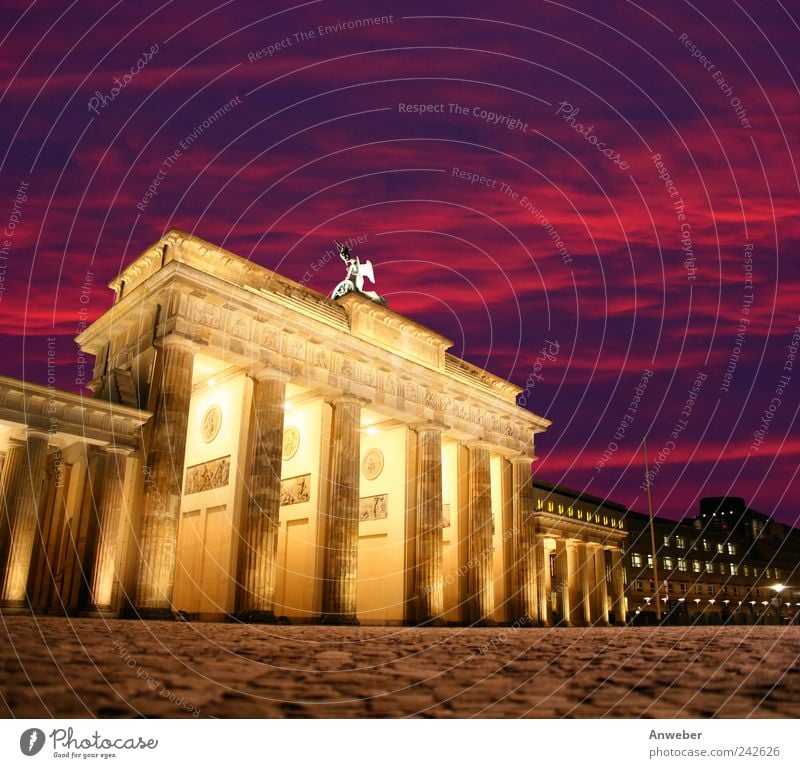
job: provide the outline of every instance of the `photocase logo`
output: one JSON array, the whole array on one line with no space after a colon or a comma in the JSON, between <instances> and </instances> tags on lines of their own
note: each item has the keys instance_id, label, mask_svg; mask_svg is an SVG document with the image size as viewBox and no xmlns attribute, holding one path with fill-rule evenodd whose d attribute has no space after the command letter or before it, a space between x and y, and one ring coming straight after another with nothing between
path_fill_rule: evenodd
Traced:
<instances>
[{"instance_id":1,"label":"photocase logo","mask_svg":"<svg viewBox=\"0 0 800 768\"><path fill-rule=\"evenodd\" d=\"M37 728L32 728L24 731L20 738L20 748L23 754L27 756L37 755L44 745L45 741L45 735L43 731Z\"/></svg>"}]
</instances>

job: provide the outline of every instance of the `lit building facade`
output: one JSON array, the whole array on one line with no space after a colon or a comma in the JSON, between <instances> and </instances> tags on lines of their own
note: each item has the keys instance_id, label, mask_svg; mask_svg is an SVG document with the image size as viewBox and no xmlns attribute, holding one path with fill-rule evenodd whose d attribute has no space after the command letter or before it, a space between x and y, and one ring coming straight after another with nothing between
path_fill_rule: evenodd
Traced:
<instances>
[{"instance_id":1,"label":"lit building facade","mask_svg":"<svg viewBox=\"0 0 800 768\"><path fill-rule=\"evenodd\" d=\"M619 558L624 532L593 519L567 519L537 508L531 478L535 438L550 422L515 405L519 387L448 354L449 340L354 291L334 301L183 231L171 230L112 281L115 304L77 338L82 351L95 356L92 400L7 379L0 381L2 439L7 450L0 482L5 514L2 536L2 609L169 618L179 612L196 619L381 624L605 623L608 619L607 563ZM562 595L553 576L556 564L568 585ZM48 397L57 406L56 422L48 421Z\"/></svg>"},{"instance_id":2,"label":"lit building facade","mask_svg":"<svg viewBox=\"0 0 800 768\"><path fill-rule=\"evenodd\" d=\"M670 623L739 624L796 622L800 608L800 531L776 522L746 507L743 499L736 497L715 497L701 500L699 515L679 522L654 518L656 570L654 574L649 517L629 511L626 516L629 534L625 554L626 590L629 620L639 623L652 623L655 619L655 600L660 601L662 617Z\"/></svg>"}]
</instances>

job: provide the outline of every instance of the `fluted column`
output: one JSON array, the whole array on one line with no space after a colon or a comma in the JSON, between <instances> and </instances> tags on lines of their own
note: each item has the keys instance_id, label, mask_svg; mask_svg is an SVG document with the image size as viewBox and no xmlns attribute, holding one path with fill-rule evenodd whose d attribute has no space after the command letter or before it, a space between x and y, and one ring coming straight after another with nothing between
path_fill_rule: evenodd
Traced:
<instances>
[{"instance_id":1,"label":"fluted column","mask_svg":"<svg viewBox=\"0 0 800 768\"><path fill-rule=\"evenodd\" d=\"M611 570L612 592L613 607L615 619L615 624L623 627L626 623L626 617L624 587L624 583L622 565L622 557L619 549L611 549Z\"/></svg>"},{"instance_id":2,"label":"fluted column","mask_svg":"<svg viewBox=\"0 0 800 768\"><path fill-rule=\"evenodd\" d=\"M556 541L556 569L557 585L555 588L558 592L561 611L561 621L562 625L571 626L571 606L569 590L569 584L571 580L570 567L566 540L559 537Z\"/></svg>"},{"instance_id":3,"label":"fluted column","mask_svg":"<svg viewBox=\"0 0 800 768\"><path fill-rule=\"evenodd\" d=\"M579 625L583 624L583 609L581 604L582 594L580 579L580 562L577 542L569 539L566 543L566 552L568 572L568 584L566 585L569 595L569 605L570 609L569 618L571 625Z\"/></svg>"},{"instance_id":4,"label":"fluted column","mask_svg":"<svg viewBox=\"0 0 800 768\"><path fill-rule=\"evenodd\" d=\"M252 434L247 472L249 499L245 519L241 556L242 563L239 602L239 617L247 621L275 622L274 610L276 583L276 568L279 526L283 431L284 427L285 379L262 371L253 376L254 383L251 425Z\"/></svg>"},{"instance_id":5,"label":"fluted column","mask_svg":"<svg viewBox=\"0 0 800 768\"><path fill-rule=\"evenodd\" d=\"M6 540L4 547L0 596L0 606L7 608L24 608L26 604L26 590L32 555L38 527L38 512L47 456L48 436L46 432L28 430L24 444L14 440L8 451L3 472L2 487L5 512Z\"/></svg>"},{"instance_id":6,"label":"fluted column","mask_svg":"<svg viewBox=\"0 0 800 768\"><path fill-rule=\"evenodd\" d=\"M360 421L361 401L347 397L332 401L333 413L331 436L331 474L329 508L327 512L327 535L326 572L323 586L321 622L327 624L357 624L357 594L360 445Z\"/></svg>"},{"instance_id":7,"label":"fluted column","mask_svg":"<svg viewBox=\"0 0 800 768\"><path fill-rule=\"evenodd\" d=\"M468 445L469 455L469 540L468 544L469 558L468 582L470 590L471 618L473 624L485 625L495 623L492 616L494 609L493 566L493 542L489 448L483 445Z\"/></svg>"},{"instance_id":8,"label":"fluted column","mask_svg":"<svg viewBox=\"0 0 800 768\"><path fill-rule=\"evenodd\" d=\"M417 428L416 477L416 564L415 573L416 599L416 620L418 624L443 624L444 603L442 515L442 426L432 424Z\"/></svg>"},{"instance_id":9,"label":"fluted column","mask_svg":"<svg viewBox=\"0 0 800 768\"><path fill-rule=\"evenodd\" d=\"M596 604L597 610L595 624L608 625L608 600L605 562L604 551L602 547L598 545L592 546L595 569L595 578L594 593L596 597Z\"/></svg>"},{"instance_id":10,"label":"fluted column","mask_svg":"<svg viewBox=\"0 0 800 768\"><path fill-rule=\"evenodd\" d=\"M517 591L516 602L517 620L529 626L538 621L537 585L534 540L534 523L531 509L525 507L528 502L526 491L531 475L531 459L527 457L518 457L511 460L512 468L512 520L514 532L514 555L516 574L515 582Z\"/></svg>"},{"instance_id":11,"label":"fluted column","mask_svg":"<svg viewBox=\"0 0 800 768\"><path fill-rule=\"evenodd\" d=\"M144 618L166 618L171 615L178 528L189 408L191 397L195 345L183 337L169 335L162 340L162 376L153 416L154 426L150 439L150 447L144 472L144 492L141 533L139 543L140 556L134 605L135 612Z\"/></svg>"},{"instance_id":12,"label":"fluted column","mask_svg":"<svg viewBox=\"0 0 800 768\"><path fill-rule=\"evenodd\" d=\"M593 596L592 585L594 581L594 565L591 548L585 543L578 544L578 553L579 569L578 580L580 585L581 597L582 616L583 624L587 626L591 625L594 618L592 607Z\"/></svg>"},{"instance_id":13,"label":"fluted column","mask_svg":"<svg viewBox=\"0 0 800 768\"><path fill-rule=\"evenodd\" d=\"M108 611L112 609L111 602L117 556L120 521L126 507L124 488L127 457L131 451L111 445L105 448L105 462L100 486L93 501L97 516L97 534L95 542L90 591L90 603L93 610Z\"/></svg>"},{"instance_id":14,"label":"fluted column","mask_svg":"<svg viewBox=\"0 0 800 768\"><path fill-rule=\"evenodd\" d=\"M534 546L537 588L538 618L539 625L548 626L550 623L550 597L548 592L549 576L549 560L545 546L545 537L540 533L536 533L534 537Z\"/></svg>"}]
</instances>

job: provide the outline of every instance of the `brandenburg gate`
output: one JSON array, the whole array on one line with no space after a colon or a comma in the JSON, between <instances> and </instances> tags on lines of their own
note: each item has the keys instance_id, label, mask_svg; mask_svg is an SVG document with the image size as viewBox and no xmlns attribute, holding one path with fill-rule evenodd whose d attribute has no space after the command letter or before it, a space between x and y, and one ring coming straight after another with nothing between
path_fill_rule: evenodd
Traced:
<instances>
[{"instance_id":1,"label":"brandenburg gate","mask_svg":"<svg viewBox=\"0 0 800 768\"><path fill-rule=\"evenodd\" d=\"M349 275L331 299L185 232L172 229L109 284L116 294L114 305L76 339L84 353L94 355L93 399L0 377L0 443L5 452L0 480L5 515L0 546L3 610L94 615L331 624L600 624L625 617L620 552L625 535L622 510L601 507L566 512L557 492L531 481L535 437L551 423L516 405L520 388L448 353L450 340L387 308L379 295L362 287L372 269L342 248Z\"/></svg>"}]
</instances>

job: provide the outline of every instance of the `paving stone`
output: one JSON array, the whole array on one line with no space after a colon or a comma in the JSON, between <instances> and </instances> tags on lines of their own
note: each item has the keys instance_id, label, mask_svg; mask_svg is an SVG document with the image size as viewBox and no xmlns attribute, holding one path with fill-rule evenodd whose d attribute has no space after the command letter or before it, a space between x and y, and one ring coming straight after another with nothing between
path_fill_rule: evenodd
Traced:
<instances>
[{"instance_id":1,"label":"paving stone","mask_svg":"<svg viewBox=\"0 0 800 768\"><path fill-rule=\"evenodd\" d=\"M293 626L265 627L224 624L80 620L45 617L1 617L0 622L0 666L3 682L0 716L207 717L796 717L800 715L800 627L785 627L570 629L339 627Z\"/></svg>"}]
</instances>

